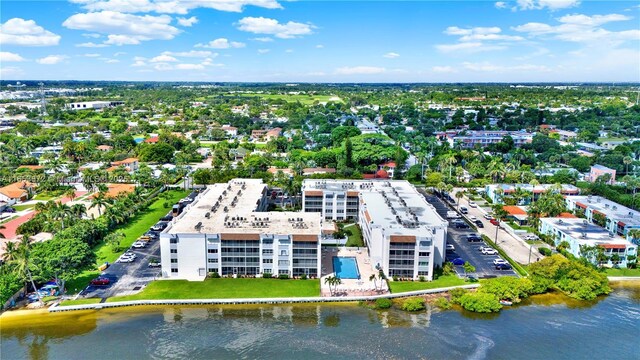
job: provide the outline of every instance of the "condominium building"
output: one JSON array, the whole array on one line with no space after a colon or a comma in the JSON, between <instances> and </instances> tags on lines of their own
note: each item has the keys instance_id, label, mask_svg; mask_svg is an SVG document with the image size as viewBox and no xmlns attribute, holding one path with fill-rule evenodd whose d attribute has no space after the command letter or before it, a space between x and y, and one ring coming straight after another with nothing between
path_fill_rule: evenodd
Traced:
<instances>
[{"instance_id":1,"label":"condominium building","mask_svg":"<svg viewBox=\"0 0 640 360\"><path fill-rule=\"evenodd\" d=\"M442 265L445 257L445 247L447 228L447 222L441 218L431 204L407 181L330 180L304 180L303 185L303 211L307 213L318 213L326 220L356 220L360 226L365 244L369 251L372 266L383 271L386 275L417 279L422 276L431 281L434 268Z\"/></svg>"},{"instance_id":2,"label":"condominium building","mask_svg":"<svg viewBox=\"0 0 640 360\"><path fill-rule=\"evenodd\" d=\"M491 199L493 203L502 204L504 196L508 196L513 194L518 190L529 192L532 196L521 199L520 205L526 205L535 200L542 194L557 186L553 184L542 184L538 185L522 184L491 184L485 186L485 194ZM580 189L575 186L568 184L562 184L560 187L559 192L564 195L577 195L580 193Z\"/></svg>"},{"instance_id":3,"label":"condominium building","mask_svg":"<svg viewBox=\"0 0 640 360\"><path fill-rule=\"evenodd\" d=\"M580 257L589 256L589 260L595 263L606 266L612 266L627 267L629 261L627 256L636 256L637 246L624 238L618 235L591 223L587 219L573 218L541 218L539 228L540 232L553 237L556 246L563 242L567 242L569 246L567 250L576 257ZM595 246L601 248L608 260L604 261L600 261L594 256L584 252L583 246L591 247Z\"/></svg>"},{"instance_id":4,"label":"condominium building","mask_svg":"<svg viewBox=\"0 0 640 360\"><path fill-rule=\"evenodd\" d=\"M467 131L463 133L441 132L434 134L442 140L446 140L451 146L459 146L462 148L473 148L477 146L484 147L488 145L501 142L505 136L509 136L514 140L514 145L518 147L527 143L531 143L534 135L535 134L523 131Z\"/></svg>"},{"instance_id":5,"label":"condominium building","mask_svg":"<svg viewBox=\"0 0 640 360\"><path fill-rule=\"evenodd\" d=\"M226 183L207 186L196 198L160 235L162 277L174 279L203 280L209 273L217 273L224 276L257 275L267 273L275 275L284 274L291 276L303 276L320 277L320 242L322 234L334 230L333 223L324 222L319 213L285 212L267 212L267 186L258 179L236 179ZM323 224L327 224L327 228L323 228Z\"/></svg>"},{"instance_id":6,"label":"condominium building","mask_svg":"<svg viewBox=\"0 0 640 360\"><path fill-rule=\"evenodd\" d=\"M609 232L626 237L632 241L637 242L639 239L632 239L629 235L629 229L640 229L640 212L599 196L566 196L566 202L567 208L585 217L589 222L594 223L605 228Z\"/></svg>"}]
</instances>

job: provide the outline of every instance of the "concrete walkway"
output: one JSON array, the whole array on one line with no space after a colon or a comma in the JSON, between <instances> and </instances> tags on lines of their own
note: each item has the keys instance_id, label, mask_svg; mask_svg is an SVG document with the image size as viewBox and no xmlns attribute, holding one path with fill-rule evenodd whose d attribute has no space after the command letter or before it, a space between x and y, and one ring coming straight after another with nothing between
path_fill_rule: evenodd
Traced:
<instances>
[{"instance_id":1,"label":"concrete walkway","mask_svg":"<svg viewBox=\"0 0 640 360\"><path fill-rule=\"evenodd\" d=\"M480 286L479 284L471 284L457 286L391 294L386 294L370 296L315 297L283 298L246 298L224 299L186 299L182 300L178 299L158 300L140 300L116 302L105 302L90 304L63 306L55 304L48 308L50 312L74 311L83 310L97 310L105 308L109 308L152 305L219 305L258 304L276 304L309 303L344 302L373 301L380 298L399 298L446 292L456 288L474 289Z\"/></svg>"}]
</instances>

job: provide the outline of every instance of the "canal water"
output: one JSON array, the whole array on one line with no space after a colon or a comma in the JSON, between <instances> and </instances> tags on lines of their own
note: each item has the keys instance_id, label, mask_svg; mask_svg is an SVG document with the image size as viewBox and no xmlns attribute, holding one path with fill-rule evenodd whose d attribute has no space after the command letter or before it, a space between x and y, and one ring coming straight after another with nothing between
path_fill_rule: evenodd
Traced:
<instances>
[{"instance_id":1,"label":"canal water","mask_svg":"<svg viewBox=\"0 0 640 360\"><path fill-rule=\"evenodd\" d=\"M411 314L397 310L383 311L370 310L353 304L273 306L212 306L138 307L62 313L8 313L0 317L0 359L4 359L257 359L511 359L640 359L640 287L636 286L617 286L611 295L588 303L575 301L559 295L535 296L524 304L506 309L498 314L480 315L458 310L441 311L437 309Z\"/></svg>"}]
</instances>

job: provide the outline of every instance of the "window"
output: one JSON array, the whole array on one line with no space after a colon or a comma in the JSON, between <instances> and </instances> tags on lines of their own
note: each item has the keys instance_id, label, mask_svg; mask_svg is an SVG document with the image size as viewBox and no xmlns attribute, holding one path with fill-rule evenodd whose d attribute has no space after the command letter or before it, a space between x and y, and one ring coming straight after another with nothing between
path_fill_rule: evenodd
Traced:
<instances>
[{"instance_id":1,"label":"window","mask_svg":"<svg viewBox=\"0 0 640 360\"><path fill-rule=\"evenodd\" d=\"M427 257L429 256L429 252L419 252L419 256L423 257Z\"/></svg>"},{"instance_id":2,"label":"window","mask_svg":"<svg viewBox=\"0 0 640 360\"><path fill-rule=\"evenodd\" d=\"M170 249L170 253L173 254L177 254L177 249Z\"/></svg>"},{"instance_id":3,"label":"window","mask_svg":"<svg viewBox=\"0 0 640 360\"><path fill-rule=\"evenodd\" d=\"M278 263L279 266L287 266L289 265L289 261L287 260L279 260Z\"/></svg>"},{"instance_id":4,"label":"window","mask_svg":"<svg viewBox=\"0 0 640 360\"><path fill-rule=\"evenodd\" d=\"M273 244L273 239L264 239L262 240L263 244Z\"/></svg>"},{"instance_id":5,"label":"window","mask_svg":"<svg viewBox=\"0 0 640 360\"><path fill-rule=\"evenodd\" d=\"M272 270L268 268L266 268L262 271L266 274L271 274Z\"/></svg>"},{"instance_id":6,"label":"window","mask_svg":"<svg viewBox=\"0 0 640 360\"><path fill-rule=\"evenodd\" d=\"M269 264L273 263L273 259L263 259L263 264Z\"/></svg>"},{"instance_id":7,"label":"window","mask_svg":"<svg viewBox=\"0 0 640 360\"><path fill-rule=\"evenodd\" d=\"M422 262L418 262L418 266L428 266L429 264L429 262L420 261Z\"/></svg>"},{"instance_id":8,"label":"window","mask_svg":"<svg viewBox=\"0 0 640 360\"><path fill-rule=\"evenodd\" d=\"M219 272L218 271L218 269L216 268L208 268L208 272L211 273Z\"/></svg>"},{"instance_id":9,"label":"window","mask_svg":"<svg viewBox=\"0 0 640 360\"><path fill-rule=\"evenodd\" d=\"M177 263L178 261L178 259L171 259L171 263Z\"/></svg>"},{"instance_id":10,"label":"window","mask_svg":"<svg viewBox=\"0 0 640 360\"><path fill-rule=\"evenodd\" d=\"M177 238L171 238L170 240L170 244L177 244L178 240Z\"/></svg>"},{"instance_id":11,"label":"window","mask_svg":"<svg viewBox=\"0 0 640 360\"><path fill-rule=\"evenodd\" d=\"M218 249L209 249L206 251L210 254L216 254L218 253Z\"/></svg>"},{"instance_id":12,"label":"window","mask_svg":"<svg viewBox=\"0 0 640 360\"><path fill-rule=\"evenodd\" d=\"M288 251L286 250L280 250L280 256L288 256Z\"/></svg>"},{"instance_id":13,"label":"window","mask_svg":"<svg viewBox=\"0 0 640 360\"><path fill-rule=\"evenodd\" d=\"M263 255L269 255L273 254L273 249L263 249L262 252Z\"/></svg>"},{"instance_id":14,"label":"window","mask_svg":"<svg viewBox=\"0 0 640 360\"><path fill-rule=\"evenodd\" d=\"M288 270L279 270L279 272L277 273L282 274L287 274L288 276L289 272Z\"/></svg>"},{"instance_id":15,"label":"window","mask_svg":"<svg viewBox=\"0 0 640 360\"><path fill-rule=\"evenodd\" d=\"M173 273L177 273L178 271L178 269L176 268L172 268L171 271Z\"/></svg>"},{"instance_id":16,"label":"window","mask_svg":"<svg viewBox=\"0 0 640 360\"><path fill-rule=\"evenodd\" d=\"M208 258L208 263L218 263L218 259L210 258L209 260Z\"/></svg>"}]
</instances>

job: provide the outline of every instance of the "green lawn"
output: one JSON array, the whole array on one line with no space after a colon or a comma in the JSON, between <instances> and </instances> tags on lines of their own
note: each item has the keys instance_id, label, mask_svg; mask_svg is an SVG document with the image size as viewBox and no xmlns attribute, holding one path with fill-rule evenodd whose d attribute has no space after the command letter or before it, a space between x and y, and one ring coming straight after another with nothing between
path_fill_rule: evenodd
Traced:
<instances>
[{"instance_id":1,"label":"green lawn","mask_svg":"<svg viewBox=\"0 0 640 360\"><path fill-rule=\"evenodd\" d=\"M365 246L359 226L356 224L345 228L345 232L346 231L352 232L351 233L348 237L346 244L347 247L363 247Z\"/></svg>"},{"instance_id":2,"label":"green lawn","mask_svg":"<svg viewBox=\"0 0 640 360\"><path fill-rule=\"evenodd\" d=\"M11 206L17 211L30 210L36 205L30 204L28 205L15 205Z\"/></svg>"},{"instance_id":3,"label":"green lawn","mask_svg":"<svg viewBox=\"0 0 640 360\"><path fill-rule=\"evenodd\" d=\"M274 100L282 99L288 102L294 102L298 101L303 104L308 105L312 105L315 101L322 102L343 102L342 99L336 100L337 99L329 100L333 98L338 98L337 96L327 95L318 95L296 94L251 94L247 94L247 96L259 96L260 98Z\"/></svg>"},{"instance_id":4,"label":"green lawn","mask_svg":"<svg viewBox=\"0 0 640 360\"><path fill-rule=\"evenodd\" d=\"M394 293L408 292L413 291L430 289L455 286L462 285L466 284L464 280L457 277L457 275L444 275L433 281L428 282L410 281L390 281L389 284L391 292Z\"/></svg>"},{"instance_id":5,"label":"green lawn","mask_svg":"<svg viewBox=\"0 0 640 360\"><path fill-rule=\"evenodd\" d=\"M201 299L234 298L270 298L293 297L313 297L320 296L320 280L288 280L255 278L241 279L219 278L217 279L210 279L200 282L196 281L192 282L184 280L157 280L152 282L141 292L134 295L109 298L107 302L149 299Z\"/></svg>"},{"instance_id":6,"label":"green lawn","mask_svg":"<svg viewBox=\"0 0 640 360\"><path fill-rule=\"evenodd\" d=\"M169 208L164 208L163 204L167 202L171 205L187 195L189 191L181 191L173 190L168 192L169 198L167 199L160 197L145 211L139 213L131 219L128 224L115 230L116 231L121 231L127 236L121 242L122 249L128 249L136 239L142 235L171 209ZM67 282L66 287L69 291L82 290L92 278L98 276L99 272L97 268L105 262L113 263L120 255L123 251L117 252L113 252L109 245L102 243L94 248L96 254L96 269L84 271L75 278Z\"/></svg>"},{"instance_id":7,"label":"green lawn","mask_svg":"<svg viewBox=\"0 0 640 360\"><path fill-rule=\"evenodd\" d=\"M640 277L640 269L627 269L623 268L617 269L612 268L610 269L606 269L605 273L606 273L607 276L636 276Z\"/></svg>"},{"instance_id":8,"label":"green lawn","mask_svg":"<svg viewBox=\"0 0 640 360\"><path fill-rule=\"evenodd\" d=\"M62 196L63 192L61 191L54 191L50 192L48 191L44 191L34 195L36 196L32 199L34 200L38 200L47 201L55 199L61 196Z\"/></svg>"},{"instance_id":9,"label":"green lawn","mask_svg":"<svg viewBox=\"0 0 640 360\"><path fill-rule=\"evenodd\" d=\"M81 299L73 300L68 300L64 301L59 305L62 306L80 305L89 304L93 304L98 303L102 300L99 298L79 298Z\"/></svg>"}]
</instances>

